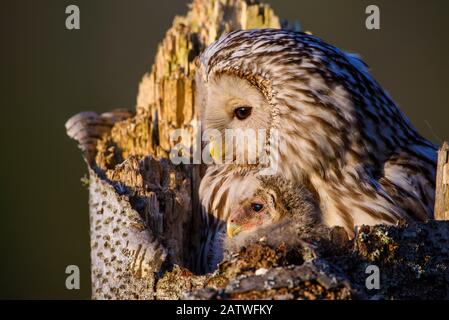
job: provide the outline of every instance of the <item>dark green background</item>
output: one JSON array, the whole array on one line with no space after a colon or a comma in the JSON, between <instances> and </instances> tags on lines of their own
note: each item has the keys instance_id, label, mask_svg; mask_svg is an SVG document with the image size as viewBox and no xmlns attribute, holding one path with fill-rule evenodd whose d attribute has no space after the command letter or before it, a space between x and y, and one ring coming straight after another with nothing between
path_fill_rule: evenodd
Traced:
<instances>
[{"instance_id":1,"label":"dark green background","mask_svg":"<svg viewBox=\"0 0 449 320\"><path fill-rule=\"evenodd\" d=\"M87 190L80 185L80 179L87 171L74 142L65 137L64 123L73 114L86 110L101 112L118 107L133 107L140 78L150 67L157 45L170 25L175 14L185 14L187 1L179 0L152 1L148 0L54 0L2 1L0 10L1 56L1 145L0 278L0 298L90 298ZM422 1L307 0L283 1L269 1L279 16L290 19L299 19L304 30L308 30L343 49L360 53L371 67L376 78L390 93L421 133L436 143L449 138L448 76L449 72L449 2L444 0ZM69 291L65 289L65 267L70 264L79 265L82 274L81 291ZM365 29L365 7L370 4L377 4L381 10L381 31L369 31ZM65 7L70 4L79 5L81 12L81 31L65 30Z\"/></svg>"}]
</instances>

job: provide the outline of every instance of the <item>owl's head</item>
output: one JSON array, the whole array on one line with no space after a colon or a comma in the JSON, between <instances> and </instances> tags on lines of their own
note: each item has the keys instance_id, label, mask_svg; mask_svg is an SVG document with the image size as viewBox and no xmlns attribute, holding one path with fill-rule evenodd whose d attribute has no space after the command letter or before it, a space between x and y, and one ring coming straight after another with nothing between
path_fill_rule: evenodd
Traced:
<instances>
[{"instance_id":1,"label":"owl's head","mask_svg":"<svg viewBox=\"0 0 449 320\"><path fill-rule=\"evenodd\" d=\"M308 175L325 176L340 179L341 168L365 162L383 161L393 147L399 143L399 139L406 141L415 137L415 133L390 98L371 76L365 64L356 55L348 54L312 35L283 30L267 29L235 31L224 35L208 47L201 56L196 80L197 90L196 98L204 130L214 129L222 133L227 129L266 130L265 151L272 145L274 131L279 134L279 162L287 177L301 174L300 169Z\"/></svg>"},{"instance_id":2,"label":"owl's head","mask_svg":"<svg viewBox=\"0 0 449 320\"><path fill-rule=\"evenodd\" d=\"M241 233L246 234L266 226L272 226L287 219L300 225L309 227L318 223L320 219L320 211L316 200L311 193L302 182L294 184L286 179L281 175L274 175L272 176L257 176L254 186L254 191L242 197L231 211L226 227L228 236L232 238Z\"/></svg>"},{"instance_id":3,"label":"owl's head","mask_svg":"<svg viewBox=\"0 0 449 320\"><path fill-rule=\"evenodd\" d=\"M261 227L274 224L287 215L287 210L282 200L279 196L279 191L271 186L261 183L260 187L254 192L254 194L240 201L236 207L232 211L227 222L227 233L229 237L233 237L243 232L251 232Z\"/></svg>"},{"instance_id":4,"label":"owl's head","mask_svg":"<svg viewBox=\"0 0 449 320\"><path fill-rule=\"evenodd\" d=\"M232 74L218 74L209 79L204 94L202 119L205 125L204 129L217 129L222 132L227 129L235 130L238 129L268 129L271 122L271 108L268 102L258 88L245 79Z\"/></svg>"},{"instance_id":5,"label":"owl's head","mask_svg":"<svg viewBox=\"0 0 449 320\"><path fill-rule=\"evenodd\" d=\"M242 156L250 162L251 155L256 155L258 163L264 155L270 142L274 116L276 112L271 100L271 81L269 75L259 67L258 61L239 54L247 52L249 42L245 41L241 42L233 36L240 33L233 32L225 35L207 48L200 58L200 65L196 75L196 101L202 123L203 131L217 132L222 136L218 146L214 143L209 144L212 150L219 154L217 158L227 158L232 153L232 161L236 164L236 159L240 154L241 147L249 153ZM223 59L222 53L226 56L226 43L231 40L237 44L231 54L227 56L229 60ZM220 57L213 55L219 52Z\"/></svg>"},{"instance_id":6,"label":"owl's head","mask_svg":"<svg viewBox=\"0 0 449 320\"><path fill-rule=\"evenodd\" d=\"M224 73L211 76L199 95L202 99L201 118L203 126L203 132L207 132L210 141L209 146L212 157L216 160L230 159L234 163L239 156L240 164L258 163L265 148L272 121L272 109L266 98L260 90L246 79L230 73Z\"/></svg>"}]
</instances>

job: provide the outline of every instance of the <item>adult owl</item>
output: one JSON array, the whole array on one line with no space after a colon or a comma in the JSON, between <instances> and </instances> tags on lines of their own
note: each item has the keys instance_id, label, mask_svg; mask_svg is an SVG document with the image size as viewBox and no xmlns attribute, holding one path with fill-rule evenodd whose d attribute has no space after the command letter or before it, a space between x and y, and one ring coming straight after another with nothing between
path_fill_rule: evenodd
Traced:
<instances>
[{"instance_id":1,"label":"adult owl","mask_svg":"<svg viewBox=\"0 0 449 320\"><path fill-rule=\"evenodd\" d=\"M399 221L425 220L433 216L436 159L437 153L434 145L418 134L390 97L371 76L366 65L356 56L346 53L314 36L303 33L273 29L257 29L231 32L210 45L201 56L196 82L198 90L196 98L199 103L203 129L216 129L222 133L227 129L249 128L266 130L268 136L265 148L270 149L271 133L277 131L281 140L276 149L268 152L270 161L277 161L279 173L292 182L302 181L313 194L320 206L323 222L329 226L342 226L353 237L355 225L394 224ZM200 195L205 211L205 233L200 264L207 265L206 272L219 258L215 245L231 210L230 209L247 190L254 189L254 175L262 168L257 164L232 163L211 165L201 183Z\"/></svg>"}]
</instances>

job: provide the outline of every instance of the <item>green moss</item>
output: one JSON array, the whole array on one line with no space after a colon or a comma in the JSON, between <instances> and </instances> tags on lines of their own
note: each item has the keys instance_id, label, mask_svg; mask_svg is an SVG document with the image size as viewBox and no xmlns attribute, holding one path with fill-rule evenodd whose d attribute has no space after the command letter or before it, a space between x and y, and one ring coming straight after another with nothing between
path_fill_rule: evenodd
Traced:
<instances>
[{"instance_id":1,"label":"green moss","mask_svg":"<svg viewBox=\"0 0 449 320\"><path fill-rule=\"evenodd\" d=\"M86 173L84 176L80 178L81 185L87 189L89 189L90 184L90 180L88 176L87 175Z\"/></svg>"}]
</instances>

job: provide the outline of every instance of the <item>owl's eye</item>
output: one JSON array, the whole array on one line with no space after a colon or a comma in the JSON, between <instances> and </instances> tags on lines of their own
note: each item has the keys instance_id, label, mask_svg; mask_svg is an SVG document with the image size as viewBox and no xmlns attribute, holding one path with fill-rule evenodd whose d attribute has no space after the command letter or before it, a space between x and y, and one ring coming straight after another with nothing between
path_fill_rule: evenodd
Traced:
<instances>
[{"instance_id":1,"label":"owl's eye","mask_svg":"<svg viewBox=\"0 0 449 320\"><path fill-rule=\"evenodd\" d=\"M247 118L251 115L252 107L246 106L241 106L243 107L239 107L235 109L234 110L234 114L239 120L243 120Z\"/></svg>"},{"instance_id":2,"label":"owl's eye","mask_svg":"<svg viewBox=\"0 0 449 320\"><path fill-rule=\"evenodd\" d=\"M252 203L251 205L251 209L256 212L260 212L264 207L262 204L258 203Z\"/></svg>"}]
</instances>

